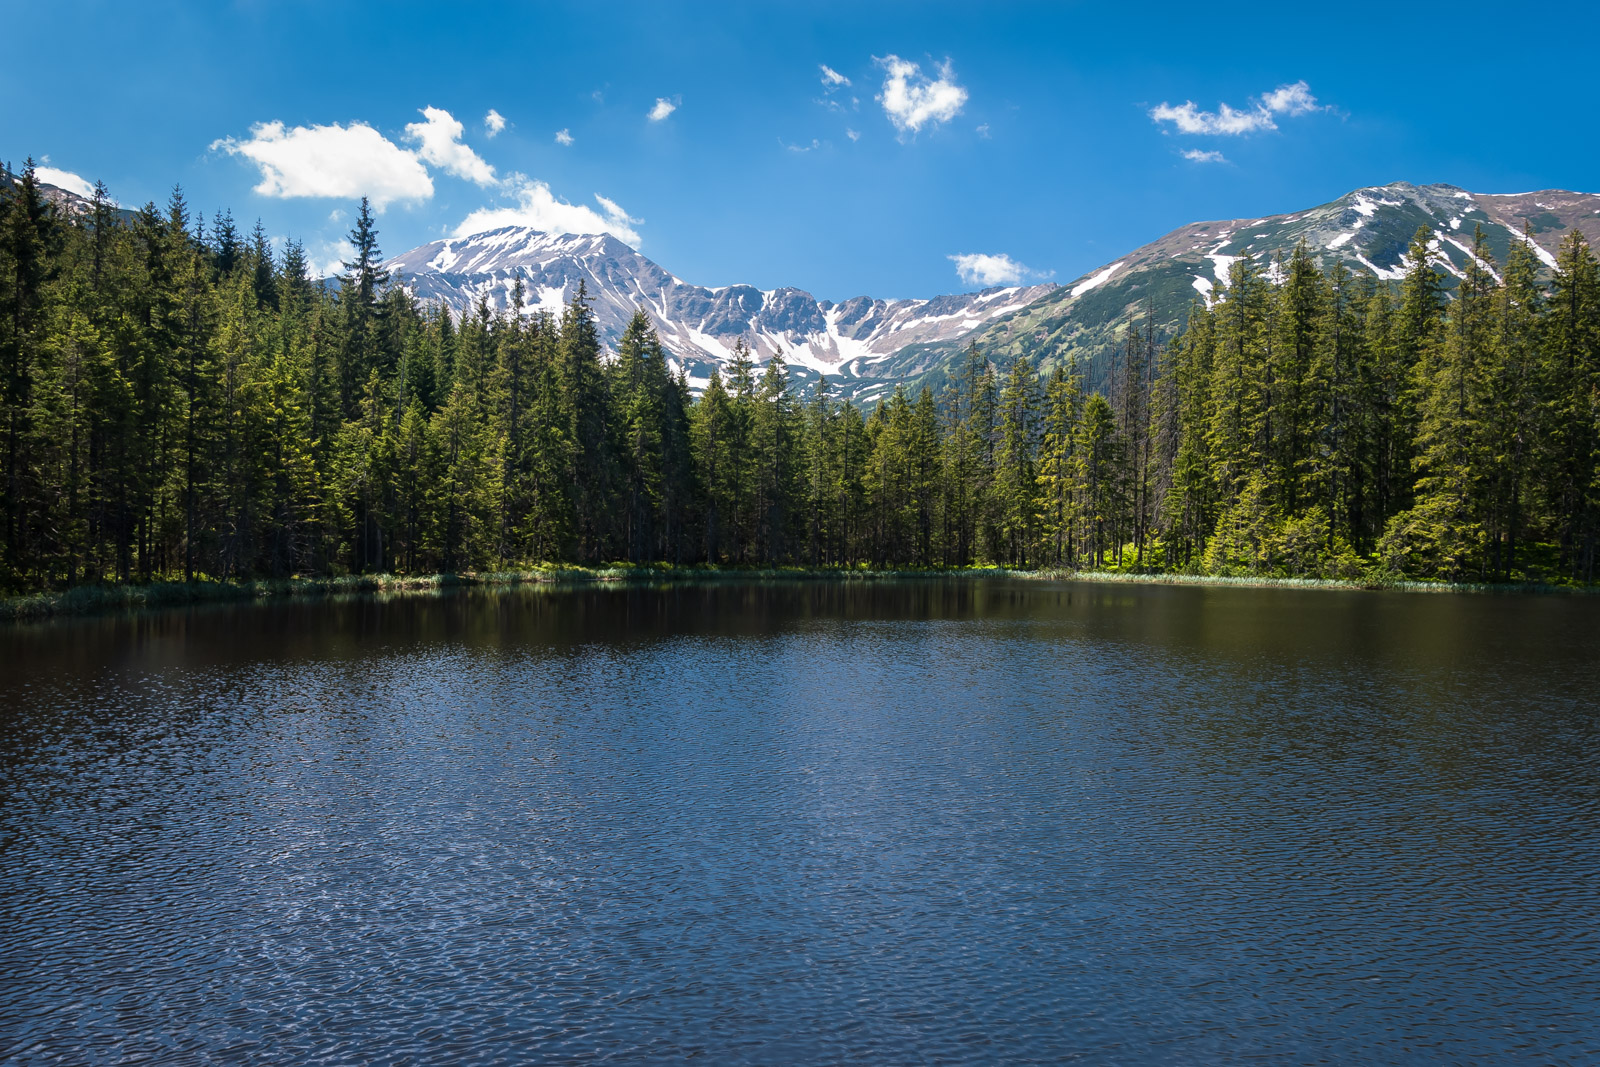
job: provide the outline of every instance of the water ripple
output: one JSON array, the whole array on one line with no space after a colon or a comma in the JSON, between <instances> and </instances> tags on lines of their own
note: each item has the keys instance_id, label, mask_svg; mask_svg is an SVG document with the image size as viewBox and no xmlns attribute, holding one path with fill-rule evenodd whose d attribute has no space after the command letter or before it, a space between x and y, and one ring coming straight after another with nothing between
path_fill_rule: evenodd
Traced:
<instances>
[{"instance_id":1,"label":"water ripple","mask_svg":"<svg viewBox=\"0 0 1600 1067\"><path fill-rule=\"evenodd\" d=\"M508 593L187 611L20 628L0 634L0 1059L7 1063L458 1063L559 1062L871 1063L1594 1062L1600 1057L1600 728L1600 605L1572 598L1470 598L928 582Z\"/></svg>"}]
</instances>

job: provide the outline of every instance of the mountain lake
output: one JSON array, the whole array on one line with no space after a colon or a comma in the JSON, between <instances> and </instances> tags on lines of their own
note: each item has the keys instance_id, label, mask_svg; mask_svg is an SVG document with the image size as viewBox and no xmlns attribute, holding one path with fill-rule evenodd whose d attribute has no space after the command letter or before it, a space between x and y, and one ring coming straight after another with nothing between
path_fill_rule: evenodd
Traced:
<instances>
[{"instance_id":1,"label":"mountain lake","mask_svg":"<svg viewBox=\"0 0 1600 1067\"><path fill-rule=\"evenodd\" d=\"M1597 1063L1600 1048L1600 597L1387 593L930 579L520 589L217 606L6 626L0 639L0 1061L8 1064L871 1063Z\"/></svg>"}]
</instances>

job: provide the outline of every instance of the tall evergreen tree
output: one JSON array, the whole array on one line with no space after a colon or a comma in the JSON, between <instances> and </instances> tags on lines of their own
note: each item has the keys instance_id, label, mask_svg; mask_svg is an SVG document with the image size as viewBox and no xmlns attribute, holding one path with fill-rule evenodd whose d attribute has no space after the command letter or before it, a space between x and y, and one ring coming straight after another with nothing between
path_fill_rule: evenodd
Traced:
<instances>
[{"instance_id":1,"label":"tall evergreen tree","mask_svg":"<svg viewBox=\"0 0 1600 1067\"><path fill-rule=\"evenodd\" d=\"M1562 571L1583 581L1595 581L1600 532L1600 396L1600 268L1581 233L1574 231L1562 244L1553 282L1545 338L1543 380L1549 384L1545 402L1546 473L1544 481L1548 506L1554 515Z\"/></svg>"},{"instance_id":2,"label":"tall evergreen tree","mask_svg":"<svg viewBox=\"0 0 1600 1067\"><path fill-rule=\"evenodd\" d=\"M375 222L368 199L362 197L355 224L347 237L354 251L351 260L343 263L344 274L340 276L340 305L343 315L342 344L339 351L339 378L343 411L346 417L356 417L363 390L373 372L379 370L379 296L388 278L378 246Z\"/></svg>"},{"instance_id":3,"label":"tall evergreen tree","mask_svg":"<svg viewBox=\"0 0 1600 1067\"><path fill-rule=\"evenodd\" d=\"M999 435L995 481L998 523L1006 563L1025 566L1029 563L1038 513L1036 453L1038 430L1034 417L1039 404L1037 378L1031 362L1020 354L1013 362L1000 400Z\"/></svg>"}]
</instances>

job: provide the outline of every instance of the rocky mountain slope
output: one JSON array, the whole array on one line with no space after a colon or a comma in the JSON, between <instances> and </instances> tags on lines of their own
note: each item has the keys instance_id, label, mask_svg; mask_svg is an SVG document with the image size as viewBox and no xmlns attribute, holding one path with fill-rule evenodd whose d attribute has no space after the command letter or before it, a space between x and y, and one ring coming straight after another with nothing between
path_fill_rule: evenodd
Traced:
<instances>
[{"instance_id":1,"label":"rocky mountain slope","mask_svg":"<svg viewBox=\"0 0 1600 1067\"><path fill-rule=\"evenodd\" d=\"M981 292L919 300L878 300L862 296L839 303L820 301L799 288L761 290L745 284L711 288L688 284L610 235L555 235L509 226L463 238L430 243L388 261L387 268L422 299L442 302L458 313L469 313L484 299L493 311L510 307L515 281L522 280L526 314L547 311L557 315L582 280L592 300L602 338L614 344L637 307L645 310L665 344L696 385L703 385L712 367L726 365L737 342L743 340L762 363L779 349L797 378L808 382L823 374L849 395L871 400L905 375L881 373L883 366L911 346L953 341L1030 305L1056 288L1052 285L987 289Z\"/></svg>"},{"instance_id":2,"label":"rocky mountain slope","mask_svg":"<svg viewBox=\"0 0 1600 1067\"><path fill-rule=\"evenodd\" d=\"M1503 264L1512 241L1521 241L1526 227L1545 272L1553 268L1559 245L1574 228L1600 247L1600 195L1553 190L1515 194L1476 194L1445 184L1419 186L1401 182L1357 190L1329 203L1300 212L1257 218L1201 222L1182 227L1034 301L1030 306L954 341L900 354L899 361L909 373L934 373L972 339L999 361L1023 352L1045 364L1075 356L1097 382L1129 316L1152 307L1161 333L1169 336L1181 326L1194 300L1211 301L1226 279L1231 262L1248 253L1269 267L1274 256L1288 255L1302 239L1325 268L1338 259L1353 271L1395 281L1408 267L1404 255L1419 227L1431 229L1433 261L1455 279L1469 261L1474 229L1482 226L1495 262Z\"/></svg>"},{"instance_id":3,"label":"rocky mountain slope","mask_svg":"<svg viewBox=\"0 0 1600 1067\"><path fill-rule=\"evenodd\" d=\"M1575 228L1600 247L1600 195L1555 191L1499 195L1471 193L1452 186L1401 183L1356 190L1330 203L1291 214L1190 224L1097 268L1070 284L1001 288L921 300L877 300L862 296L836 304L791 287L763 291L747 285L706 288L683 281L617 239L606 235L552 235L515 227L424 245L387 263L420 296L466 314L483 298L496 310L508 307L514 281L522 278L527 310L558 312L582 279L592 297L603 337L614 344L635 308L643 307L692 383L702 384L713 366L725 365L736 342L742 339L762 362L780 348L802 382L824 373L843 394L870 401L899 383L938 382L959 352L973 341L1000 362L1022 352L1045 366L1074 357L1085 366L1091 384L1099 383L1129 316L1152 307L1162 336L1178 330L1194 302L1213 300L1235 258L1248 254L1267 264L1304 241L1325 266L1337 259L1353 270L1393 281L1406 270L1405 253L1419 225L1431 229L1434 261L1453 277L1463 274L1474 229L1481 226L1497 263L1527 229L1545 271L1553 267L1560 242Z\"/></svg>"}]
</instances>

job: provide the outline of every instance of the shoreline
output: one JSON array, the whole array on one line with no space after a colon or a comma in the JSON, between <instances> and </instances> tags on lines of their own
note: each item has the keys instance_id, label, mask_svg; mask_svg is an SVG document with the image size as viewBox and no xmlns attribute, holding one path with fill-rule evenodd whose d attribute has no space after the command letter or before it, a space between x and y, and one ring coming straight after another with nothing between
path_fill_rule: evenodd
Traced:
<instances>
[{"instance_id":1,"label":"shoreline","mask_svg":"<svg viewBox=\"0 0 1600 1067\"><path fill-rule=\"evenodd\" d=\"M153 582L146 584L80 586L72 589L0 598L0 622L18 622L87 615L256 600L378 594L423 595L452 590L645 582L832 581L869 581L921 579L1010 579L1108 584L1169 585L1227 588L1268 588L1357 592L1385 591L1470 594L1592 595L1600 592L1600 587L1531 583L1462 583L1230 576L1071 570L1058 568L1018 569L995 567L900 569L641 565L619 564L597 567L566 566L524 571L399 576L390 574L246 581Z\"/></svg>"}]
</instances>

